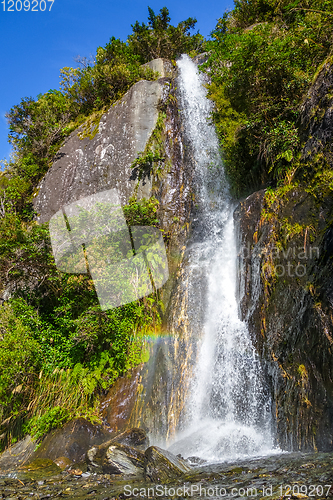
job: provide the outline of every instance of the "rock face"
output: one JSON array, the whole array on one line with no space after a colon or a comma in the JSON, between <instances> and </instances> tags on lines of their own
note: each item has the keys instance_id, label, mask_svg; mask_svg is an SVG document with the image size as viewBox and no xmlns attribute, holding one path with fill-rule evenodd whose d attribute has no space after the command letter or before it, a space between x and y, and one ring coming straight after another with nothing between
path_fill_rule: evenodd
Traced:
<instances>
[{"instance_id":1,"label":"rock face","mask_svg":"<svg viewBox=\"0 0 333 500\"><path fill-rule=\"evenodd\" d=\"M333 202L330 188L324 189L315 196L300 188L292 188L269 206L263 191L253 194L240 204L235 213L235 219L238 230L239 268L239 295L241 315L248 325L254 341L266 362L266 369L276 407L277 439L282 449L307 451L312 450L333 451L333 230ZM303 160L309 160L318 153L333 167L332 144L333 127L332 116L332 99L333 77L332 66L328 61L319 73L304 102L301 119L304 138ZM269 216L264 216L264 209Z\"/></svg>"},{"instance_id":2,"label":"rock face","mask_svg":"<svg viewBox=\"0 0 333 500\"><path fill-rule=\"evenodd\" d=\"M47 221L63 206L83 197L108 189L117 188L122 204L126 204L137 187L139 198L154 195L160 202L158 217L167 247L169 273L170 278L161 290L166 312L165 319L166 325L170 298L174 294L175 282L183 279L178 267L183 258L188 234L190 230L193 201L193 175L194 167L190 147L186 144L177 97L176 70L170 61L160 59L148 63L150 68L160 73L161 78L153 82L141 81L134 85L100 120L97 135L88 137L87 127L83 126L71 134L59 151L55 162L41 183L35 202L35 209L39 214L39 222ZM170 425L173 429L183 401L179 387L182 382L178 375L184 371L184 362L179 356L184 340L178 334L173 338L156 338L150 345L151 356L148 365L133 370L132 378L119 379L102 402L102 414L111 432L119 432L125 428L140 427L166 434ZM165 160L161 172L140 184L130 179L132 171L130 167L140 151L144 150L152 137L157 123L162 124L159 128L157 140L164 151ZM181 396L172 402L170 383L175 387L171 390ZM177 361L171 374L171 358ZM175 407L169 410L172 403Z\"/></svg>"},{"instance_id":3,"label":"rock face","mask_svg":"<svg viewBox=\"0 0 333 500\"><path fill-rule=\"evenodd\" d=\"M110 431L114 433L121 431L127 426L132 413L134 409L139 387L139 382L142 370L142 365L137 368L132 370L130 377L124 376L118 378L108 392L106 396L101 399L100 407L102 416Z\"/></svg>"},{"instance_id":4,"label":"rock face","mask_svg":"<svg viewBox=\"0 0 333 500\"><path fill-rule=\"evenodd\" d=\"M23 465L29 460L33 453L35 449L36 445L35 440L34 442L28 434L25 439L17 443L13 446L5 451L0 455L0 471L2 472L14 469Z\"/></svg>"},{"instance_id":5,"label":"rock face","mask_svg":"<svg viewBox=\"0 0 333 500\"><path fill-rule=\"evenodd\" d=\"M99 123L98 132L92 140L88 137L82 138L84 131L83 127L73 132L58 153L56 160L39 186L39 190L35 203L35 209L39 215L39 222L48 221L61 207L86 196L109 189L117 188L123 204L126 204L129 198L133 193L135 182L130 180L131 172L130 165L135 160L137 153L144 150L148 139L156 125L158 114L157 106L162 96L162 91L165 81L141 81L135 84L118 103L111 107L107 114L103 115ZM151 185L147 183L141 195L150 196Z\"/></svg>"},{"instance_id":6,"label":"rock face","mask_svg":"<svg viewBox=\"0 0 333 500\"><path fill-rule=\"evenodd\" d=\"M149 444L149 439L147 433L143 429L137 428L132 428L134 429L129 429L121 433L116 435L113 439L114 442L125 445L130 446L143 451L148 448Z\"/></svg>"},{"instance_id":7,"label":"rock face","mask_svg":"<svg viewBox=\"0 0 333 500\"><path fill-rule=\"evenodd\" d=\"M122 204L126 204L132 194L136 185L136 181L130 179L132 172L130 167L138 154L144 150L157 122L158 116L158 109L162 102L167 100L170 90L170 85L174 72L171 62L163 59L158 59L146 64L163 77L156 81L147 81L143 80L133 85L123 98L112 106L107 113L102 116L99 122L88 122L77 129L69 136L57 154L54 163L40 184L34 204L40 222L46 222L62 207L83 197L117 187ZM151 180L146 180L144 185L140 184L138 192L139 197L149 197L152 193L152 184ZM170 130L168 141L174 133Z\"/></svg>"},{"instance_id":8,"label":"rock face","mask_svg":"<svg viewBox=\"0 0 333 500\"><path fill-rule=\"evenodd\" d=\"M267 363L266 367L276 408L277 438L282 449L307 451L312 450L333 451L333 343L332 334L333 276L332 262L333 250L333 229L326 229L326 221L333 208L333 199L325 198L319 207L306 192L291 191L284 201L284 206L277 211L274 221L264 222L260 216L265 205L263 192L255 193L241 203L235 214L238 230L239 250L239 292L241 315L248 325L256 346ZM287 219L292 225L300 224L305 228L302 233L292 238L281 247L280 233L282 221ZM315 219L319 221L316 229L318 236L314 239L306 231Z\"/></svg>"}]
</instances>

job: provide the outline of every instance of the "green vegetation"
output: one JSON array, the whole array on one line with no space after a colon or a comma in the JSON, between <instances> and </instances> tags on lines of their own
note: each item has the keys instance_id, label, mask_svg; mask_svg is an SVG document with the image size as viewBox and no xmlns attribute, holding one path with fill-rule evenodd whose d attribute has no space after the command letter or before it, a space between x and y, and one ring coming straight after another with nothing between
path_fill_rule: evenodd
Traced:
<instances>
[{"instance_id":1,"label":"green vegetation","mask_svg":"<svg viewBox=\"0 0 333 500\"><path fill-rule=\"evenodd\" d=\"M154 80L158 75L143 64L155 57L176 58L182 51L202 51L203 37L198 34L190 35L197 20L190 18L175 26L171 26L168 9L164 7L157 16L149 7L148 25L135 23L126 43L112 37L105 47L98 47L94 61L81 59L77 68L64 67L61 71L60 90L52 90L35 98L25 98L7 113L10 132L9 137L14 153L11 162L3 162L3 170L0 174L0 290L11 296L0 310L0 450L29 431L36 439L75 416L82 416L98 422L98 397L111 386L120 375L147 359L146 339L159 328L163 307L158 293L105 312L101 310L91 276L62 273L56 268L51 248L48 224L37 225L32 203L40 181L51 166L65 138L81 124L80 138L93 138L97 131L101 116L111 105L121 98L132 85L141 79ZM139 179L151 174L155 163L163 161L160 144L165 115L160 112L156 129L153 134L147 151L138 156L132 175ZM134 196L123 209L129 226L148 225L158 226L158 202L154 197L137 201Z\"/></svg>"},{"instance_id":2,"label":"green vegetation","mask_svg":"<svg viewBox=\"0 0 333 500\"><path fill-rule=\"evenodd\" d=\"M261 187L267 187L262 220L276 220L278 209L291 189L301 184L317 199L333 187L332 171L325 155L319 153L309 160L301 156L304 140L300 121L301 105L307 92L324 63L332 58L332 22L333 0L253 0L235 0L235 8L220 19L208 43L199 33L191 34L197 21L191 17L172 27L167 7L163 7L158 14L149 8L148 24L135 22L126 42L112 37L105 47L98 47L94 61L82 59L78 68L65 67L61 71L61 90L52 90L35 98L25 98L8 112L9 138L14 150L13 158L0 174L0 289L11 297L0 310L0 449L29 432L38 437L76 416L83 416L97 422L99 396L111 386L117 377L148 358L144 338L159 328L163 307L158 293L123 306L103 312L99 306L91 275L73 275L59 272L52 257L48 224L37 225L32 203L40 181L51 166L65 138L81 124L80 138L95 137L102 114L135 83L142 79L154 80L158 75L142 64L158 56L174 60L183 52L194 55L207 49L210 55L207 65L210 69L209 97L216 103L213 117L221 141L227 172L235 195L243 195ZM132 166L132 178L143 181L151 176L157 177L165 172L165 109L160 109L157 124L144 152L139 153ZM137 201L134 196L123 210L129 226L158 226L158 201L154 197ZM295 225L285 218L280 226L286 240L296 235L310 239L314 227Z\"/></svg>"},{"instance_id":3,"label":"green vegetation","mask_svg":"<svg viewBox=\"0 0 333 500\"><path fill-rule=\"evenodd\" d=\"M131 167L133 169L130 179L135 180L142 181L143 185L145 184L145 180L146 178L150 179L154 171L154 163L158 164L164 161L165 158L161 157L158 152L149 151L145 154L141 152L133 163Z\"/></svg>"},{"instance_id":4,"label":"green vegetation","mask_svg":"<svg viewBox=\"0 0 333 500\"><path fill-rule=\"evenodd\" d=\"M276 186L280 181L289 183L297 177L301 181L306 174L314 175L312 169L301 162L302 134L299 121L301 105L317 71L332 51L332 32L331 28L333 5L332 0L297 0L293 2L289 0L236 0L234 10L221 18L212 34L214 40L208 43L210 58L207 64L211 69L212 82L209 88L209 95L216 104L214 118L222 143L227 171L235 193L243 195L263 186Z\"/></svg>"},{"instance_id":5,"label":"green vegetation","mask_svg":"<svg viewBox=\"0 0 333 500\"><path fill-rule=\"evenodd\" d=\"M141 24L137 21L132 27L134 32L129 38L130 44L133 48L134 53L137 54L146 62L156 58L166 58L172 60L178 58L182 53L186 53L194 55L203 50L204 37L198 33L194 35L189 34L194 28L197 20L191 17L186 20L181 22L175 27L170 24L169 10L165 6L160 10L160 14L156 15L152 9L148 7L149 14L148 19L148 24Z\"/></svg>"}]
</instances>

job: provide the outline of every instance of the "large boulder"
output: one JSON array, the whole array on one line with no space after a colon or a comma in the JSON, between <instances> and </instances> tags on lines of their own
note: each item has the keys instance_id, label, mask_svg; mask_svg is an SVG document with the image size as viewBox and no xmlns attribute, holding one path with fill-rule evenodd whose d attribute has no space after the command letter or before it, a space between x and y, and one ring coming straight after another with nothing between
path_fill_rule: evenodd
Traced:
<instances>
[{"instance_id":1,"label":"large boulder","mask_svg":"<svg viewBox=\"0 0 333 500\"><path fill-rule=\"evenodd\" d=\"M48 221L56 212L64 206L79 199L107 189L117 188L122 204L126 204L129 198L133 193L136 181L130 179L132 171L130 167L139 152L143 151L156 125L158 116L158 108L165 89L168 85L165 78L155 81L148 81L142 80L133 85L120 101L111 106L108 112L103 115L100 120L89 120L70 135L56 155L54 163L40 184L34 204L40 222ZM172 75L172 64L168 61L159 59L148 63L149 67L163 75ZM139 186L139 196L150 197L152 184L149 180Z\"/></svg>"},{"instance_id":2,"label":"large boulder","mask_svg":"<svg viewBox=\"0 0 333 500\"><path fill-rule=\"evenodd\" d=\"M48 221L55 213L63 207L83 197L117 187L122 204L126 204L133 192L136 182L130 179L131 173L131 165L139 152L144 150L148 139L156 125L158 114L157 106L161 98L163 85L157 81L138 81L125 95L120 101L110 108L108 112L102 116L98 126L98 133L92 138L84 136L84 126L73 132L66 140L64 146L60 149L52 166L40 184L34 205L39 217L40 222ZM151 186L148 181L143 189L143 195L149 198Z\"/></svg>"},{"instance_id":3,"label":"large boulder","mask_svg":"<svg viewBox=\"0 0 333 500\"><path fill-rule=\"evenodd\" d=\"M180 477L191 470L188 464L182 459L176 456L171 453L156 446L152 446L145 451L145 479L154 482L166 482L177 477Z\"/></svg>"},{"instance_id":4,"label":"large boulder","mask_svg":"<svg viewBox=\"0 0 333 500\"><path fill-rule=\"evenodd\" d=\"M122 432L116 435L112 440L113 442L135 448L139 450L144 450L148 448L149 444L149 439L147 434L145 430L140 428L132 428L134 429L129 429Z\"/></svg>"},{"instance_id":5,"label":"large boulder","mask_svg":"<svg viewBox=\"0 0 333 500\"><path fill-rule=\"evenodd\" d=\"M92 446L99 445L104 442L110 440L111 434L99 425L94 425L82 418L78 418L66 424L63 428L52 431L45 437L37 451L31 457L32 460L41 459L50 459L57 463L61 457L61 462L65 462L66 457L71 462L81 463L85 461L87 452Z\"/></svg>"},{"instance_id":6,"label":"large boulder","mask_svg":"<svg viewBox=\"0 0 333 500\"><path fill-rule=\"evenodd\" d=\"M90 466L90 470L93 471L112 474L133 475L143 475L145 454L144 453L134 448L121 444L110 441L99 446L95 446L88 450L87 455L88 462Z\"/></svg>"},{"instance_id":7,"label":"large boulder","mask_svg":"<svg viewBox=\"0 0 333 500\"><path fill-rule=\"evenodd\" d=\"M14 469L23 465L28 461L33 454L36 447L36 442L28 435L22 440L10 448L4 451L0 456L0 472Z\"/></svg>"}]
</instances>

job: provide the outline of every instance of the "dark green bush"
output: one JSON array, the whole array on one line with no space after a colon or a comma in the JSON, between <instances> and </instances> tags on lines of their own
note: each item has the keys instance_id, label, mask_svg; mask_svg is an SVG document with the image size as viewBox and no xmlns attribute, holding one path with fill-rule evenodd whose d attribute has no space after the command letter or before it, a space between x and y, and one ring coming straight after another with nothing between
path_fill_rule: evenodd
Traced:
<instances>
[{"instance_id":1,"label":"dark green bush","mask_svg":"<svg viewBox=\"0 0 333 500\"><path fill-rule=\"evenodd\" d=\"M324 0L309 3L300 1L292 3L286 1L278 2L274 0L240 0L235 2L235 10L221 18L212 36L214 41L208 43L211 54L208 64L212 81L209 92L216 105L214 119L221 138L227 170L236 194L243 194L267 184L274 184L286 176L290 178L301 147L299 127L300 106L318 68L330 53L332 40L331 26L333 2Z\"/></svg>"}]
</instances>

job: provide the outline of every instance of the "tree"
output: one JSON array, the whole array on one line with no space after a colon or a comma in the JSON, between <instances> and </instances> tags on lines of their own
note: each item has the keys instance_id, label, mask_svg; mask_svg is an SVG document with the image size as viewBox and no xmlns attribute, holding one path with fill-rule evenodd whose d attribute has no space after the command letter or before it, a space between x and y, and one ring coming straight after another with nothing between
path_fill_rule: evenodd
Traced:
<instances>
[{"instance_id":1,"label":"tree","mask_svg":"<svg viewBox=\"0 0 333 500\"><path fill-rule=\"evenodd\" d=\"M159 14L156 15L152 8L148 7L148 24L136 22L132 27L133 31L128 40L130 45L133 47L133 52L141 56L144 62L157 58L175 59L183 53L188 53L192 51L202 52L204 37L198 33L191 35L191 30L193 30L197 21L195 18L190 17L186 20L181 22L176 26L171 26L170 21L169 11L166 6L161 9Z\"/></svg>"}]
</instances>

